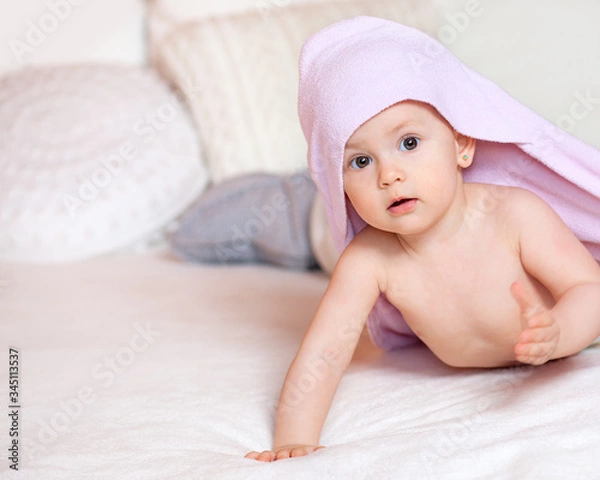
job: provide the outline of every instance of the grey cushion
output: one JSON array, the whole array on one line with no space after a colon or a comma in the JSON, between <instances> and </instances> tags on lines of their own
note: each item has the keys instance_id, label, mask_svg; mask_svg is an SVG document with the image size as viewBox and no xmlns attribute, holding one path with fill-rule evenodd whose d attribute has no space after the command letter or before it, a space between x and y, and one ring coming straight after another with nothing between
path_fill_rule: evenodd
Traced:
<instances>
[{"instance_id":1,"label":"grey cushion","mask_svg":"<svg viewBox=\"0 0 600 480\"><path fill-rule=\"evenodd\" d=\"M308 173L303 172L294 175L250 174L228 180L207 189L181 218L179 227L170 236L171 247L179 256L192 261L214 263L269 263L291 268L303 269L316 268L317 264L310 245L309 228L310 211L316 189Z\"/></svg>"}]
</instances>

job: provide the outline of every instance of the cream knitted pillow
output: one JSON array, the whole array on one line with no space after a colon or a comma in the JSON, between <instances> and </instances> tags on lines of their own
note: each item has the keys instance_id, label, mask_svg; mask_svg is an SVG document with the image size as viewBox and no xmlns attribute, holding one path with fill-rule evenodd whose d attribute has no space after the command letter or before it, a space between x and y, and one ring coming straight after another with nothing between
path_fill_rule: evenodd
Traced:
<instances>
[{"instance_id":1,"label":"cream knitted pillow","mask_svg":"<svg viewBox=\"0 0 600 480\"><path fill-rule=\"evenodd\" d=\"M302 45L309 35L336 21L361 14L385 17L429 31L439 24L428 1L416 0L348 1L270 9L268 15L258 9L246 13L186 21L167 19L161 7L151 6L151 25L162 25L154 37L155 42L151 47L154 63L160 72L185 94L198 128L212 179L214 183L239 174L252 172L289 173L306 168L306 145L297 117L298 56ZM171 29L164 28L171 20Z\"/></svg>"},{"instance_id":2,"label":"cream knitted pillow","mask_svg":"<svg viewBox=\"0 0 600 480\"><path fill-rule=\"evenodd\" d=\"M47 262L75 260L143 245L161 234L165 227L191 203L207 184L207 174L201 159L195 132L187 112L177 97L156 74L147 69L109 65L82 65L27 68L0 78L0 260L35 262Z\"/></svg>"}]
</instances>

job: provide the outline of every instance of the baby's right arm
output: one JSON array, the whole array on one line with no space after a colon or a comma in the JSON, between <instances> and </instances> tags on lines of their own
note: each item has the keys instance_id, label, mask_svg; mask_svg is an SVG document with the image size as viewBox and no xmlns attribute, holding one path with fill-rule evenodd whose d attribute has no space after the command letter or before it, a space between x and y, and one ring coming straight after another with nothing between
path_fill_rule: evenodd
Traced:
<instances>
[{"instance_id":1,"label":"baby's right arm","mask_svg":"<svg viewBox=\"0 0 600 480\"><path fill-rule=\"evenodd\" d=\"M384 277L378 266L381 262L376 261L377 254L373 248L360 241L353 241L339 259L327 289L286 376L279 401L273 450L249 453L245 457L265 461L270 461L289 457L306 455L319 448L320 433L342 375L351 360L366 320L380 293L381 282Z\"/></svg>"}]
</instances>

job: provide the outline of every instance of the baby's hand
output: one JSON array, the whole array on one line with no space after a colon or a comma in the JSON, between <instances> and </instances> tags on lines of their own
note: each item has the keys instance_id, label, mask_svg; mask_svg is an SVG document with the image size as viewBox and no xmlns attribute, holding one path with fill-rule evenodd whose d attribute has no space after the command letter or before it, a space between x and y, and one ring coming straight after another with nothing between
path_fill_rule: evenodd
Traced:
<instances>
[{"instance_id":1,"label":"baby's hand","mask_svg":"<svg viewBox=\"0 0 600 480\"><path fill-rule=\"evenodd\" d=\"M558 345L560 334L560 330L551 310L546 309L542 304L535 300L534 296L526 290L522 283L515 281L510 288L511 293L519 305L521 312L521 320L522 330L518 342L514 348L517 360L523 363L535 365L540 365L550 360Z\"/></svg>"},{"instance_id":2,"label":"baby's hand","mask_svg":"<svg viewBox=\"0 0 600 480\"><path fill-rule=\"evenodd\" d=\"M324 448L324 446L308 445L284 445L273 451L268 450L261 452L252 451L245 455L245 458L254 459L259 461L268 462L279 460L286 458L305 456L317 450Z\"/></svg>"}]
</instances>

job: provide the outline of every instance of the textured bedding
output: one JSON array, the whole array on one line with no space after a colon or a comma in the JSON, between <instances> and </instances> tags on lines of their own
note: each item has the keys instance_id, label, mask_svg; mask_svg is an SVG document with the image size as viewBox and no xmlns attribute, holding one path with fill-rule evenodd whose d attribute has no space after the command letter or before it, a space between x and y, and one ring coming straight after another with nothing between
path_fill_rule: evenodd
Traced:
<instances>
[{"instance_id":1,"label":"textured bedding","mask_svg":"<svg viewBox=\"0 0 600 480\"><path fill-rule=\"evenodd\" d=\"M9 470L8 454L14 418L2 413L0 479L325 479L600 479L600 346L591 347L578 355L537 367L522 367L491 370L460 370L443 365L422 345L390 353L376 349L365 335L336 395L321 438L326 448L307 457L265 464L242 458L250 450L270 448L278 395L285 373L328 281L325 275L258 266L233 267L188 265L163 253L141 256L106 258L61 265L0 265L0 341L4 350L0 364L0 396L4 413L9 410L9 347L18 351L18 473Z\"/></svg>"}]
</instances>

